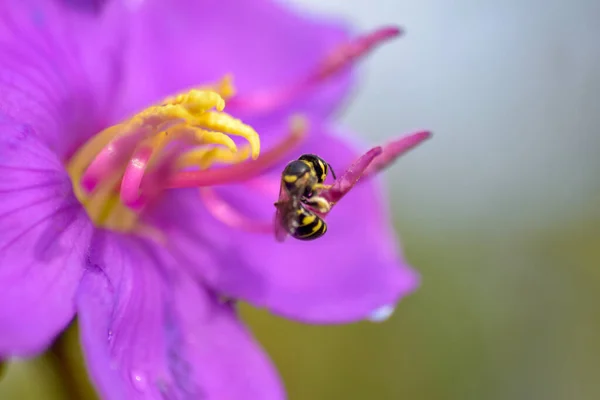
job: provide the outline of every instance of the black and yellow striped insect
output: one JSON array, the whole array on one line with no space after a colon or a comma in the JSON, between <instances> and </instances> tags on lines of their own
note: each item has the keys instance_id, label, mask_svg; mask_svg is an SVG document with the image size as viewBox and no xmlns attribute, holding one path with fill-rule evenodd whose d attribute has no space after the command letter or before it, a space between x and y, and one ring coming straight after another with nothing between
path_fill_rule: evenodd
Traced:
<instances>
[{"instance_id":1,"label":"black and yellow striped insect","mask_svg":"<svg viewBox=\"0 0 600 400\"><path fill-rule=\"evenodd\" d=\"M324 184L330 170L335 179L335 174L330 165L318 156L311 154L305 154L287 164L282 174L279 198L275 205L277 209L275 221L277 239L282 242L288 234L299 240L313 240L321 237L327 232L327 226L324 220L317 213L326 214L331 207L327 200L319 196L320 192L329 187Z\"/></svg>"}]
</instances>

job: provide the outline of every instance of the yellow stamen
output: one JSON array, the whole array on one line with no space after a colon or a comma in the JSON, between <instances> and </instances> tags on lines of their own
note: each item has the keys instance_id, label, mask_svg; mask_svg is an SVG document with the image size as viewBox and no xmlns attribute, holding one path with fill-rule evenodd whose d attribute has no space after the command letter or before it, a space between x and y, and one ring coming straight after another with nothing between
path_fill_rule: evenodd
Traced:
<instances>
[{"instance_id":1,"label":"yellow stamen","mask_svg":"<svg viewBox=\"0 0 600 400\"><path fill-rule=\"evenodd\" d=\"M185 169L189 167L197 167L200 169L206 169L216 164L237 164L247 160L251 154L251 147L246 145L236 151L220 147L209 148L205 147L191 150L181 156L178 161L178 165L180 169ZM293 147L300 138L304 137L308 128L308 123L305 117L301 115L295 115L290 118L290 133L288 139L284 141L282 149L277 146L276 154L285 154L289 147ZM269 153L263 153L262 157Z\"/></svg>"},{"instance_id":2,"label":"yellow stamen","mask_svg":"<svg viewBox=\"0 0 600 400\"><path fill-rule=\"evenodd\" d=\"M210 85L198 88L204 90L211 90L220 94L223 99L227 100L234 96L236 92L233 83L233 79L232 75L226 75L216 84Z\"/></svg>"},{"instance_id":3,"label":"yellow stamen","mask_svg":"<svg viewBox=\"0 0 600 400\"><path fill-rule=\"evenodd\" d=\"M153 107L139 114L143 117L146 113L154 117L155 109L165 109L169 110L172 106L182 113L185 109L191 113L200 113L215 107L218 111L222 111L225 107L225 101L217 92L195 89L193 89L188 92L174 96L169 97L163 101L161 105ZM193 114L189 116L193 118ZM183 108L178 108L179 105Z\"/></svg>"},{"instance_id":4,"label":"yellow stamen","mask_svg":"<svg viewBox=\"0 0 600 400\"><path fill-rule=\"evenodd\" d=\"M260 151L260 140L256 130L223 112L225 100L235 93L230 77L225 77L220 83L201 89L195 89L167 98L158 105L151 106L127 120L103 130L85 143L67 163L67 170L71 178L75 195L85 208L95 225L114 230L130 232L139 230L142 224L137 221L142 208L134 210L121 203L121 195L125 204L131 204L128 199L135 195L137 184L132 187L132 182L138 182L134 174L127 175L130 191L120 194L121 183L133 153L142 145L152 149L149 158L145 158L143 173L150 173L161 166L176 169L191 165L205 169L215 163L237 163L250 158L256 159ZM236 144L229 135L242 136L249 143L239 151ZM181 142L175 153L170 143ZM82 188L82 178L93 182ZM97 169L89 169L92 164ZM164 160L171 160L166 165Z\"/></svg>"},{"instance_id":5,"label":"yellow stamen","mask_svg":"<svg viewBox=\"0 0 600 400\"><path fill-rule=\"evenodd\" d=\"M260 142L258 134L249 126L244 124L240 121L226 114L213 112L206 112L198 117L197 122L198 125L214 130L227 132L230 134L244 137L249 142L251 149L251 153L252 159L257 159L260 152Z\"/></svg>"},{"instance_id":6,"label":"yellow stamen","mask_svg":"<svg viewBox=\"0 0 600 400\"><path fill-rule=\"evenodd\" d=\"M196 166L202 169L206 169L217 163L224 164L236 164L247 160L250 156L250 147L246 146L236 152L221 147L207 148L202 148L190 151L181 156L178 164L182 169L189 167Z\"/></svg>"},{"instance_id":7,"label":"yellow stamen","mask_svg":"<svg viewBox=\"0 0 600 400\"><path fill-rule=\"evenodd\" d=\"M237 146L231 138L222 132L205 130L197 127L192 127L186 126L184 127L177 127L173 130L176 135L189 134L193 141L200 145L222 145L230 151L235 153L237 150Z\"/></svg>"}]
</instances>

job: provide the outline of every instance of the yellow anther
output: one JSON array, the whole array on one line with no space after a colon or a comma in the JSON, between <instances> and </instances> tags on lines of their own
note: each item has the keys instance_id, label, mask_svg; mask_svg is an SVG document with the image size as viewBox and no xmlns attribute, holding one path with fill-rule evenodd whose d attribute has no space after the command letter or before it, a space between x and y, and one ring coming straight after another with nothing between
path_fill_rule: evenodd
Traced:
<instances>
[{"instance_id":1,"label":"yellow anther","mask_svg":"<svg viewBox=\"0 0 600 400\"><path fill-rule=\"evenodd\" d=\"M222 147L202 148L193 149L180 156L177 166L181 169L185 169L191 167L196 167L200 169L207 169L216 164L237 164L248 160L251 154L251 149L250 145L244 145L236 153ZM290 118L289 126L290 130L289 134L281 143L261 154L261 158L266 159L272 159L274 155L285 154L296 146L305 137L308 127L308 121L306 117L302 115L295 115Z\"/></svg>"},{"instance_id":2,"label":"yellow anther","mask_svg":"<svg viewBox=\"0 0 600 400\"><path fill-rule=\"evenodd\" d=\"M233 75L226 75L219 83L215 90L226 100L227 100L236 94L235 86L233 84Z\"/></svg>"},{"instance_id":3,"label":"yellow anther","mask_svg":"<svg viewBox=\"0 0 600 400\"><path fill-rule=\"evenodd\" d=\"M197 127L189 127L188 129L193 130L196 139L199 144L204 144L208 145L215 144L224 146L232 152L237 152L237 146L233 140L228 136L222 132L205 130Z\"/></svg>"},{"instance_id":4,"label":"yellow anther","mask_svg":"<svg viewBox=\"0 0 600 400\"><path fill-rule=\"evenodd\" d=\"M225 101L220 95L220 94L214 91L206 90L193 89L188 92L167 98L162 105L181 105L192 113L200 113L214 108L221 112L225 107Z\"/></svg>"},{"instance_id":5,"label":"yellow anther","mask_svg":"<svg viewBox=\"0 0 600 400\"><path fill-rule=\"evenodd\" d=\"M250 144L252 160L258 158L260 151L260 139L258 133L252 128L227 114L212 112L207 112L200 115L196 120L197 125L213 130L226 132L230 134L240 136L246 139Z\"/></svg>"},{"instance_id":6,"label":"yellow anther","mask_svg":"<svg viewBox=\"0 0 600 400\"><path fill-rule=\"evenodd\" d=\"M210 85L204 86L197 88L200 90L211 90L216 92L220 94L223 99L227 100L233 96L234 96L236 92L233 83L233 79L232 75L225 75L218 83Z\"/></svg>"},{"instance_id":7,"label":"yellow anther","mask_svg":"<svg viewBox=\"0 0 600 400\"><path fill-rule=\"evenodd\" d=\"M185 108L182 105L166 104L159 106L153 106L146 109L135 115L128 121L122 123L122 125L131 126L143 126L150 127L156 131L165 126L180 124L193 117L193 115Z\"/></svg>"},{"instance_id":8,"label":"yellow anther","mask_svg":"<svg viewBox=\"0 0 600 400\"><path fill-rule=\"evenodd\" d=\"M206 169L215 164L236 164L247 160L250 156L251 150L249 146L245 146L236 152L233 152L225 148L220 147L208 148L203 148L192 150L182 155L179 160L178 166L182 168L196 166L202 169Z\"/></svg>"}]
</instances>

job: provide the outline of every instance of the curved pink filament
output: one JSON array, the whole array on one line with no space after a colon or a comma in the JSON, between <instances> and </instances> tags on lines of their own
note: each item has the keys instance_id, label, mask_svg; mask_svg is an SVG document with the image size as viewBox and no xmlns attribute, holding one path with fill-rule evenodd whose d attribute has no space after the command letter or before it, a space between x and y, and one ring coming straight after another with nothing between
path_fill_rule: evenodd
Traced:
<instances>
[{"instance_id":1,"label":"curved pink filament","mask_svg":"<svg viewBox=\"0 0 600 400\"><path fill-rule=\"evenodd\" d=\"M241 214L233 207L224 200L220 198L214 190L210 188L200 188L200 195L209 212L217 219L227 225L233 228L243 230L248 232L257 233L272 234L274 231L274 226L272 222L258 221L248 218Z\"/></svg>"},{"instance_id":2,"label":"curved pink filament","mask_svg":"<svg viewBox=\"0 0 600 400\"><path fill-rule=\"evenodd\" d=\"M343 174L340 178L336 180L331 188L322 192L321 196L328 200L332 206L339 201L359 182L361 178L367 178L379 172L393 163L396 159L432 136L430 131L420 131L415 133L404 136L385 145L373 148L356 160Z\"/></svg>"},{"instance_id":3,"label":"curved pink filament","mask_svg":"<svg viewBox=\"0 0 600 400\"><path fill-rule=\"evenodd\" d=\"M293 131L280 142L267 151L262 152L258 159L228 166L217 169L213 169L197 171L182 171L174 174L167 182L166 188L175 188L202 187L241 182L251 179L259 175L267 169L283 161L284 157L303 141L305 136L303 131Z\"/></svg>"},{"instance_id":4,"label":"curved pink filament","mask_svg":"<svg viewBox=\"0 0 600 400\"><path fill-rule=\"evenodd\" d=\"M329 56L325 58L319 68L309 77L308 81L319 81L328 77L339 71L343 68L356 62L358 58L362 57L379 45L386 41L401 35L404 32L398 27L382 27L372 32L359 37L347 44L342 46Z\"/></svg>"},{"instance_id":5,"label":"curved pink filament","mask_svg":"<svg viewBox=\"0 0 600 400\"><path fill-rule=\"evenodd\" d=\"M136 149L125 170L120 189L120 198L122 203L129 208L136 210L140 210L147 202L147 196L144 196L140 189L143 178L147 168L149 159L152 155L153 151L152 147L148 146L142 146Z\"/></svg>"},{"instance_id":6,"label":"curved pink filament","mask_svg":"<svg viewBox=\"0 0 600 400\"><path fill-rule=\"evenodd\" d=\"M285 105L304 94L326 79L332 77L346 67L354 63L378 45L401 34L402 30L397 27L383 27L375 31L357 38L337 48L330 54L312 71L297 81L279 88L234 97L227 102L229 110L237 108L242 112L263 113L269 112L275 108Z\"/></svg>"},{"instance_id":7,"label":"curved pink filament","mask_svg":"<svg viewBox=\"0 0 600 400\"><path fill-rule=\"evenodd\" d=\"M113 140L106 145L96 156L85 171L81 179L81 187L89 193L94 191L98 184L108 176L117 171L129 158L140 140L140 136L147 134L147 130L139 129L130 134Z\"/></svg>"},{"instance_id":8,"label":"curved pink filament","mask_svg":"<svg viewBox=\"0 0 600 400\"><path fill-rule=\"evenodd\" d=\"M375 147L370 150L357 159L334 183L330 189L323 191L320 195L330 202L332 206L348 193L360 179L364 174L364 173L375 158L382 154L383 150L382 147Z\"/></svg>"},{"instance_id":9,"label":"curved pink filament","mask_svg":"<svg viewBox=\"0 0 600 400\"><path fill-rule=\"evenodd\" d=\"M420 131L415 133L407 135L401 138L388 143L382 146L382 154L375 159L367 168L364 173L365 176L369 176L377 173L389 166L399 157L431 137L432 135L430 131Z\"/></svg>"}]
</instances>

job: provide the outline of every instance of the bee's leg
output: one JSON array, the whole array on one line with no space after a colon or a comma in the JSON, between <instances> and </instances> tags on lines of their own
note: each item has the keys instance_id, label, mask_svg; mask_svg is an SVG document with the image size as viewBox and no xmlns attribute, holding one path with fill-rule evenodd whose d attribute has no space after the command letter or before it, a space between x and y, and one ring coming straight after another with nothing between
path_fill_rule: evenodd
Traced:
<instances>
[{"instance_id":1,"label":"bee's leg","mask_svg":"<svg viewBox=\"0 0 600 400\"><path fill-rule=\"evenodd\" d=\"M303 203L309 206L319 213L325 214L326 213L330 211L331 207L330 203L324 198L319 196L311 196L313 197L303 199Z\"/></svg>"}]
</instances>

